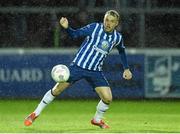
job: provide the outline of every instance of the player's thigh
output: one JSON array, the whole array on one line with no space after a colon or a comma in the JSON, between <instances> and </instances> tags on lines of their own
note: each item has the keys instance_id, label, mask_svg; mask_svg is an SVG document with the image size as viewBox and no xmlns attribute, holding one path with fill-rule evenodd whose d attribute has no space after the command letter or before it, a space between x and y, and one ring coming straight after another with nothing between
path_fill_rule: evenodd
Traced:
<instances>
[{"instance_id":1,"label":"player's thigh","mask_svg":"<svg viewBox=\"0 0 180 134\"><path fill-rule=\"evenodd\" d=\"M63 91L70 86L70 83L66 82L62 82L64 83L56 83L52 90L53 94L54 95L58 95Z\"/></svg>"},{"instance_id":2,"label":"player's thigh","mask_svg":"<svg viewBox=\"0 0 180 134\"><path fill-rule=\"evenodd\" d=\"M53 95L58 95L67 88L74 83L82 78L82 73L81 72L82 70L78 67L74 65L73 66L69 66L70 74L70 76L68 80L66 81L68 82L58 83L54 86L52 92L53 90Z\"/></svg>"},{"instance_id":3,"label":"player's thigh","mask_svg":"<svg viewBox=\"0 0 180 134\"><path fill-rule=\"evenodd\" d=\"M76 82L77 81L78 81L83 78L83 69L82 69L79 67L75 65L71 65L73 66L69 66L70 74L70 76L67 82L72 84Z\"/></svg>"},{"instance_id":4,"label":"player's thigh","mask_svg":"<svg viewBox=\"0 0 180 134\"><path fill-rule=\"evenodd\" d=\"M99 87L96 87L95 90L99 96L104 102L109 103L112 101L112 95L111 88L107 86L103 86Z\"/></svg>"}]
</instances>

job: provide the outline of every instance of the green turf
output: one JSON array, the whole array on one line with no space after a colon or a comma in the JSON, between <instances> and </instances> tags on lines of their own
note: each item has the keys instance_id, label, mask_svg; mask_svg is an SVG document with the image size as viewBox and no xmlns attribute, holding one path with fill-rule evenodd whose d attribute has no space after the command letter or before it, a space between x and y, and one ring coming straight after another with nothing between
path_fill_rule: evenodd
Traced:
<instances>
[{"instance_id":1,"label":"green turf","mask_svg":"<svg viewBox=\"0 0 180 134\"><path fill-rule=\"evenodd\" d=\"M98 133L131 132L145 132L143 133L151 132L155 133L180 132L180 102L178 101L130 101L114 101L105 115L105 119L111 127L110 129L104 130L90 124L90 120L94 114L97 101L69 100L57 100L50 104L43 112L39 118L35 121L33 125L29 127L24 127L23 122L24 118L31 112L32 112L39 102L39 100L0 100L0 132L21 133L19 132L30 133L42 133L40 132L49 133L76 132L83 133L83 132L90 133Z\"/></svg>"}]
</instances>

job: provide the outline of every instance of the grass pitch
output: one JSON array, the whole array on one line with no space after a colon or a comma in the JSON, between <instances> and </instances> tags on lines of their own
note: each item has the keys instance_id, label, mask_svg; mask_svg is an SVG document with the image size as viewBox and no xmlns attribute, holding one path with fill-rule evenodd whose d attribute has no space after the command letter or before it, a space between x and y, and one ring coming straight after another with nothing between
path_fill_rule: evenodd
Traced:
<instances>
[{"instance_id":1,"label":"grass pitch","mask_svg":"<svg viewBox=\"0 0 180 134\"><path fill-rule=\"evenodd\" d=\"M70 133L116 133L127 132L134 133L132 132L141 133L161 133L176 132L180 132L180 101L137 101L133 100L129 101L113 101L110 107L109 111L106 112L105 117L105 121L109 124L111 128L104 130L90 124L90 121L93 116L95 112L96 105L99 101L71 100L56 100L47 107L37 119L32 126L28 127L24 126L23 122L25 117L31 112L35 109L40 100L0 100L0 132L7 133Z\"/></svg>"}]
</instances>

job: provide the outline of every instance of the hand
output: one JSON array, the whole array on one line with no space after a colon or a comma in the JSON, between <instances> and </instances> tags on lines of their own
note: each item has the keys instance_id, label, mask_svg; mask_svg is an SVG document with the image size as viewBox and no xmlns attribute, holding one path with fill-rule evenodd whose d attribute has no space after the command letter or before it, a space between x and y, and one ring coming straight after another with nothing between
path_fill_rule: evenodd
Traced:
<instances>
[{"instance_id":1,"label":"hand","mask_svg":"<svg viewBox=\"0 0 180 134\"><path fill-rule=\"evenodd\" d=\"M127 80L130 80L132 78L132 74L130 70L129 69L125 69L123 73L123 78Z\"/></svg>"},{"instance_id":2,"label":"hand","mask_svg":"<svg viewBox=\"0 0 180 134\"><path fill-rule=\"evenodd\" d=\"M68 21L66 17L61 17L60 21L59 22L62 27L66 29L67 29L69 24L68 25Z\"/></svg>"}]
</instances>

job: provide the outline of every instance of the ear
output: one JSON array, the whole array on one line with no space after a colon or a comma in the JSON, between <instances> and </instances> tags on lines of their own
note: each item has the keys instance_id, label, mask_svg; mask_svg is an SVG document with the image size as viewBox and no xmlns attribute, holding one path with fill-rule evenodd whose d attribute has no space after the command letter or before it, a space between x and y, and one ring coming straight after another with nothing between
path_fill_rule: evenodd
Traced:
<instances>
[{"instance_id":1,"label":"ear","mask_svg":"<svg viewBox=\"0 0 180 134\"><path fill-rule=\"evenodd\" d=\"M117 21L116 24L117 27L119 25L119 21Z\"/></svg>"}]
</instances>

